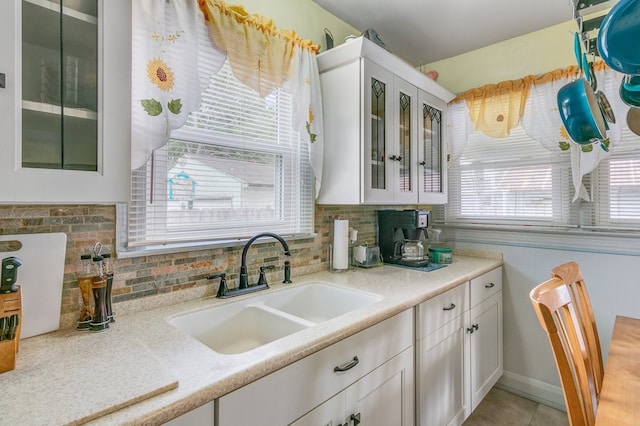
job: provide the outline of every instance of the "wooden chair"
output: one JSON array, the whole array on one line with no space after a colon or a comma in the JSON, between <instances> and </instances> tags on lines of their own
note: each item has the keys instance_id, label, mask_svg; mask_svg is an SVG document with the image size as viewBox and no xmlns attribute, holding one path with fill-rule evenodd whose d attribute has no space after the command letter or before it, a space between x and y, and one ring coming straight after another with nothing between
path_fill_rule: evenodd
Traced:
<instances>
[{"instance_id":1,"label":"wooden chair","mask_svg":"<svg viewBox=\"0 0 640 426\"><path fill-rule=\"evenodd\" d=\"M596 394L600 395L604 373L604 369L600 341L594 314L584 279L578 264L572 261L558 266L551 270L551 276L562 280L568 287L575 305L583 333L590 351L590 355L592 362L593 374L595 382Z\"/></svg>"},{"instance_id":2,"label":"wooden chair","mask_svg":"<svg viewBox=\"0 0 640 426\"><path fill-rule=\"evenodd\" d=\"M534 310L543 329L547 334L552 349L563 390L564 397L570 425L575 426L594 425L598 402L593 372L591 351L585 338L580 323L580 319L569 288L560 278L555 277L534 288L530 293L530 297Z\"/></svg>"}]
</instances>

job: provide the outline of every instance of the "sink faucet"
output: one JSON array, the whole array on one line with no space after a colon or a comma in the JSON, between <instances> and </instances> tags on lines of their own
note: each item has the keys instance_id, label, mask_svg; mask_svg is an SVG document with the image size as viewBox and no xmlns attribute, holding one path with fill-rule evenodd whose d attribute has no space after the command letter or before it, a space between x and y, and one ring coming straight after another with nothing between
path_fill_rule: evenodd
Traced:
<instances>
[{"instance_id":1,"label":"sink faucet","mask_svg":"<svg viewBox=\"0 0 640 426\"><path fill-rule=\"evenodd\" d=\"M246 262L246 258L248 250L252 243L256 240L263 237L271 237L279 241L283 247L285 256L290 257L290 251L287 243L282 237L274 233L260 233L248 240L243 249L242 254L242 261L238 289L245 289L249 287L248 282L248 276ZM289 261L285 261L285 279L283 282L290 283L290 265Z\"/></svg>"}]
</instances>

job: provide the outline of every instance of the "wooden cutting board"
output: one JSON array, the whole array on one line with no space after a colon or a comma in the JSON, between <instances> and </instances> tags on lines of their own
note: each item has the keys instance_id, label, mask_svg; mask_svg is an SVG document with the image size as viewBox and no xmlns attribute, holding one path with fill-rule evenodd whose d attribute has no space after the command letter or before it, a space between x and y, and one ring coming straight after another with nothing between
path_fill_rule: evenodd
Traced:
<instances>
[{"instance_id":1,"label":"wooden cutting board","mask_svg":"<svg viewBox=\"0 0 640 426\"><path fill-rule=\"evenodd\" d=\"M17 270L17 283L21 286L23 311L22 320L21 339L53 331L59 328L67 237L65 233L42 233L36 234L0 235L0 260L10 256L14 256L20 259L22 264Z\"/></svg>"}]
</instances>

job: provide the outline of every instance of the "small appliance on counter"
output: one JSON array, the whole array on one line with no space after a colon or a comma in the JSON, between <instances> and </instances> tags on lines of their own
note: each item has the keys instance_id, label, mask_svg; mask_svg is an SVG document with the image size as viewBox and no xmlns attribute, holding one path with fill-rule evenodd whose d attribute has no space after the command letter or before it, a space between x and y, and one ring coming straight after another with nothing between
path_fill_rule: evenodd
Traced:
<instances>
[{"instance_id":1,"label":"small appliance on counter","mask_svg":"<svg viewBox=\"0 0 640 426\"><path fill-rule=\"evenodd\" d=\"M358 267L365 268L369 268L381 266L382 264L380 252L380 247L374 246L361 245L353 247L353 254L352 265Z\"/></svg>"},{"instance_id":2,"label":"small appliance on counter","mask_svg":"<svg viewBox=\"0 0 640 426\"><path fill-rule=\"evenodd\" d=\"M377 211L378 219L380 252L384 263L396 264L405 266L416 267L423 267L429 265L429 260L425 253L424 247L421 241L427 238L426 231L428 224L429 211L425 210L381 210Z\"/></svg>"}]
</instances>

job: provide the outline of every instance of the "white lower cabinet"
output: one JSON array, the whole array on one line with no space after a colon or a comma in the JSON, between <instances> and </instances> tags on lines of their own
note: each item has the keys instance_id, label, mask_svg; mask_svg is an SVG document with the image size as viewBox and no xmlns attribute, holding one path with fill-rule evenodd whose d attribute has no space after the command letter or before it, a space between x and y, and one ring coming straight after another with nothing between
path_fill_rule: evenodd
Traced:
<instances>
[{"instance_id":1,"label":"white lower cabinet","mask_svg":"<svg viewBox=\"0 0 640 426\"><path fill-rule=\"evenodd\" d=\"M216 426L271 425L303 425L332 426L343 425L354 426L361 421L366 425L409 426L414 424L413 310L407 310L262 378L216 400Z\"/></svg>"},{"instance_id":2,"label":"white lower cabinet","mask_svg":"<svg viewBox=\"0 0 640 426\"><path fill-rule=\"evenodd\" d=\"M364 377L340 393L319 406L290 425L292 426L356 426L361 423L368 426L402 426L413 425L413 352L411 348L406 350Z\"/></svg>"},{"instance_id":3,"label":"white lower cabinet","mask_svg":"<svg viewBox=\"0 0 640 426\"><path fill-rule=\"evenodd\" d=\"M502 338L502 268L500 267L471 280L419 305L416 312L416 424L423 426L461 425L503 373Z\"/></svg>"},{"instance_id":4,"label":"white lower cabinet","mask_svg":"<svg viewBox=\"0 0 640 426\"><path fill-rule=\"evenodd\" d=\"M501 376L503 372L503 360L502 283L502 268L498 268L470 281L471 296L470 327L473 331L468 333L470 342L470 390L471 411L473 411Z\"/></svg>"}]
</instances>

